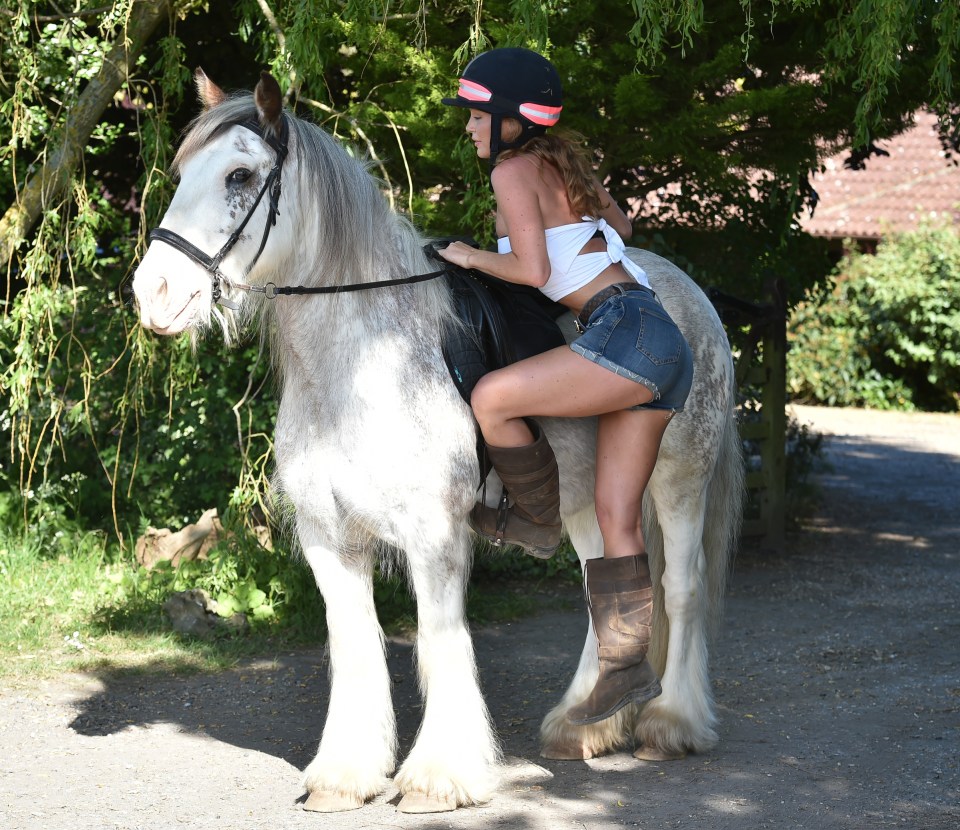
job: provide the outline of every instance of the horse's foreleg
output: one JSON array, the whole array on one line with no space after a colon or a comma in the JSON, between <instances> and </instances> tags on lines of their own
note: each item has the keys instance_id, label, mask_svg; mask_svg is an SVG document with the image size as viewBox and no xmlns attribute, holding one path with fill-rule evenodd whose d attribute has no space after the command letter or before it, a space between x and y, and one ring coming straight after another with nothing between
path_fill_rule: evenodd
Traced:
<instances>
[{"instance_id":1,"label":"horse's foreleg","mask_svg":"<svg viewBox=\"0 0 960 830\"><path fill-rule=\"evenodd\" d=\"M370 555L341 556L324 546L304 544L304 553L312 569L326 605L330 667L330 703L317 755L305 770L303 782L309 796L303 808L314 811L331 812L355 809L384 790L395 765L396 745L396 728L384 651L384 643L373 600L372 579L373 561Z\"/></svg>"},{"instance_id":2,"label":"horse's foreleg","mask_svg":"<svg viewBox=\"0 0 960 830\"><path fill-rule=\"evenodd\" d=\"M666 658L661 678L662 694L644 706L636 730L637 744L636 757L646 760L682 759L688 751L703 752L716 744L718 738L714 730L716 719L708 669L707 621L710 607L707 595L705 555L702 542L704 506L700 495L678 499L674 493L668 508L657 510L663 533L663 572L661 580L664 608L669 627ZM652 655L656 662L663 662L662 654Z\"/></svg>"},{"instance_id":3,"label":"horse's foreleg","mask_svg":"<svg viewBox=\"0 0 960 830\"><path fill-rule=\"evenodd\" d=\"M479 686L472 642L465 620L465 597L470 559L469 537L465 527L457 529L439 545L424 545L409 550L410 572L416 596L418 612L417 657L420 682L425 701L423 721L415 743L395 779L403 796L398 808L401 812L438 812L487 801L496 787L499 752Z\"/></svg>"},{"instance_id":4,"label":"horse's foreleg","mask_svg":"<svg viewBox=\"0 0 960 830\"><path fill-rule=\"evenodd\" d=\"M543 757L556 760L581 760L607 754L633 741L631 731L635 707L627 707L604 721L587 725L574 725L567 718L568 709L586 699L595 685L599 671L596 637L588 616L586 640L575 675L562 699L546 716L541 726L541 753ZM602 556L603 542L592 505L574 516L565 519L566 529L583 565L586 559Z\"/></svg>"}]
</instances>

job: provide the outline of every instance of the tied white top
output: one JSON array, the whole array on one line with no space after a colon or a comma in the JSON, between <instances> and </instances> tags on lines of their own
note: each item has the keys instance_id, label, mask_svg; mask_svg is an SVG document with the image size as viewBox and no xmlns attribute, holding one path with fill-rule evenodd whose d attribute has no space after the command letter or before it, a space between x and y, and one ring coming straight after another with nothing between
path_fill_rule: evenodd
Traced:
<instances>
[{"instance_id":1,"label":"tied white top","mask_svg":"<svg viewBox=\"0 0 960 830\"><path fill-rule=\"evenodd\" d=\"M625 247L620 235L601 218L584 217L581 222L552 227L545 230L547 251L551 266L551 273L547 283L540 289L550 300L559 301L586 285L613 263L620 262L629 275L640 284L649 288L650 284L644 271L625 255ZM583 254L579 253L599 229L607 242L607 250ZM498 241L498 252L503 254L512 252L509 237L500 237Z\"/></svg>"}]
</instances>

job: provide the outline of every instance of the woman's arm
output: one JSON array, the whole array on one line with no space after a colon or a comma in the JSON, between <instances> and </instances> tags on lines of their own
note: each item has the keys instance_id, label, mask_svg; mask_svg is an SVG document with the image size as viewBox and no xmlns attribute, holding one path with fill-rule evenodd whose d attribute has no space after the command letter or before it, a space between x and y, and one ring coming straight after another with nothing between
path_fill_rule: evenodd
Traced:
<instances>
[{"instance_id":1,"label":"woman's arm","mask_svg":"<svg viewBox=\"0 0 960 830\"><path fill-rule=\"evenodd\" d=\"M596 181L597 192L600 199L601 209L600 216L620 235L624 242L629 241L633 234L632 224L626 215L599 181Z\"/></svg>"},{"instance_id":2,"label":"woman's arm","mask_svg":"<svg viewBox=\"0 0 960 830\"><path fill-rule=\"evenodd\" d=\"M438 252L444 259L463 267L476 269L510 282L541 287L550 279L551 267L547 253L544 224L540 208L535 165L519 156L507 160L495 168L491 179L497 203L498 218L505 227L510 240L512 252L505 254L473 248L459 241Z\"/></svg>"}]
</instances>

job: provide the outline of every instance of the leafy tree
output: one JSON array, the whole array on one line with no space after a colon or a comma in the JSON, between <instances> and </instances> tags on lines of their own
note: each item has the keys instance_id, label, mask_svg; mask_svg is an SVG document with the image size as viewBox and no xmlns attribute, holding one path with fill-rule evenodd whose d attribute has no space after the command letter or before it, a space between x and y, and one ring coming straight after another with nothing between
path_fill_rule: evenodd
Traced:
<instances>
[{"instance_id":1,"label":"leafy tree","mask_svg":"<svg viewBox=\"0 0 960 830\"><path fill-rule=\"evenodd\" d=\"M239 434L245 443L263 435L261 427L246 429L245 418L269 426L273 402L260 401L255 410L233 411L233 403L243 400L256 350L248 350L247 361L207 354L195 361L188 342L167 343L143 336L121 288L139 242L141 226L156 222L157 210L172 191L164 173L175 138L172 113L189 81L175 25L180 16L200 7L197 2L151 3L134 0L65 15L53 4L14 4L17 11L2 9L15 25L15 36L2 42L6 105L0 111L6 141L1 156L9 205L3 221L5 250L20 250L8 262L5 313L0 324L0 345L5 359L0 385L4 392L3 423L12 462L1 469L9 487L22 496L22 511L12 510L9 498L0 505L8 524L19 514L35 528L80 515L88 524L127 533L143 521L184 523L199 507L222 501L243 468L246 475L260 475L262 451L252 453L249 467L222 452L222 437ZM165 19L168 27L158 38L147 40ZM20 239L34 222L27 247Z\"/></svg>"},{"instance_id":2,"label":"leafy tree","mask_svg":"<svg viewBox=\"0 0 960 830\"><path fill-rule=\"evenodd\" d=\"M371 0L77 0L70 11L43 0L0 0L0 16L10 27L0 46L0 248L8 268L0 346L4 354L1 426L13 454L3 473L14 492L52 493L93 524L111 521L120 532L144 518L172 520L197 512L243 476L259 481L270 444L272 402L244 394L264 380L254 345L227 361L212 344L191 357L187 345L142 336L126 302L124 278L173 189L166 172L175 137L195 112L188 78L198 64L226 88L248 88L261 64L269 66L289 91L289 105L371 155L396 205L432 233L468 232L489 243L492 236L487 172L462 136L462 112L442 106L466 60L488 46L523 44L544 50L561 70L566 90L565 124L589 137L598 168L621 202L659 192L656 209L642 206L638 242L665 250L702 280L754 298L768 275L785 276L793 298L824 273L822 248L798 232L794 218L812 198L806 178L823 153L851 146L865 159L874 141L899 131L921 104L935 106L944 116L945 141L957 136L952 83L960 36L957 5L939 0L767 0L763 2L680 0L546 0L396 0L390 4ZM253 462L211 451L233 434ZM240 489L234 499L249 507L252 488Z\"/></svg>"}]
</instances>

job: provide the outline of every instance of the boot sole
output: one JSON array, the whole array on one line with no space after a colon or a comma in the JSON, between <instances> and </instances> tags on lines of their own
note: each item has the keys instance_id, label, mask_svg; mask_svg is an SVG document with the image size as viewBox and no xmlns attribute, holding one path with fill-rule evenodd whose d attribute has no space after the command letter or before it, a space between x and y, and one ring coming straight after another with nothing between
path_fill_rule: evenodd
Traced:
<instances>
[{"instance_id":1,"label":"boot sole","mask_svg":"<svg viewBox=\"0 0 960 830\"><path fill-rule=\"evenodd\" d=\"M475 533L483 539L491 546L495 548L513 547L517 547L523 550L527 554L539 559L547 560L553 557L560 545L560 543L550 548L536 547L516 541L505 539L498 542L496 538L478 529L470 524Z\"/></svg>"},{"instance_id":2,"label":"boot sole","mask_svg":"<svg viewBox=\"0 0 960 830\"><path fill-rule=\"evenodd\" d=\"M641 690L635 690L626 695L602 714L594 715L589 715L585 717L574 718L567 714L567 720L571 723L577 725L590 725L605 720L626 706L633 703L645 703L661 694L662 688L659 682Z\"/></svg>"}]
</instances>

